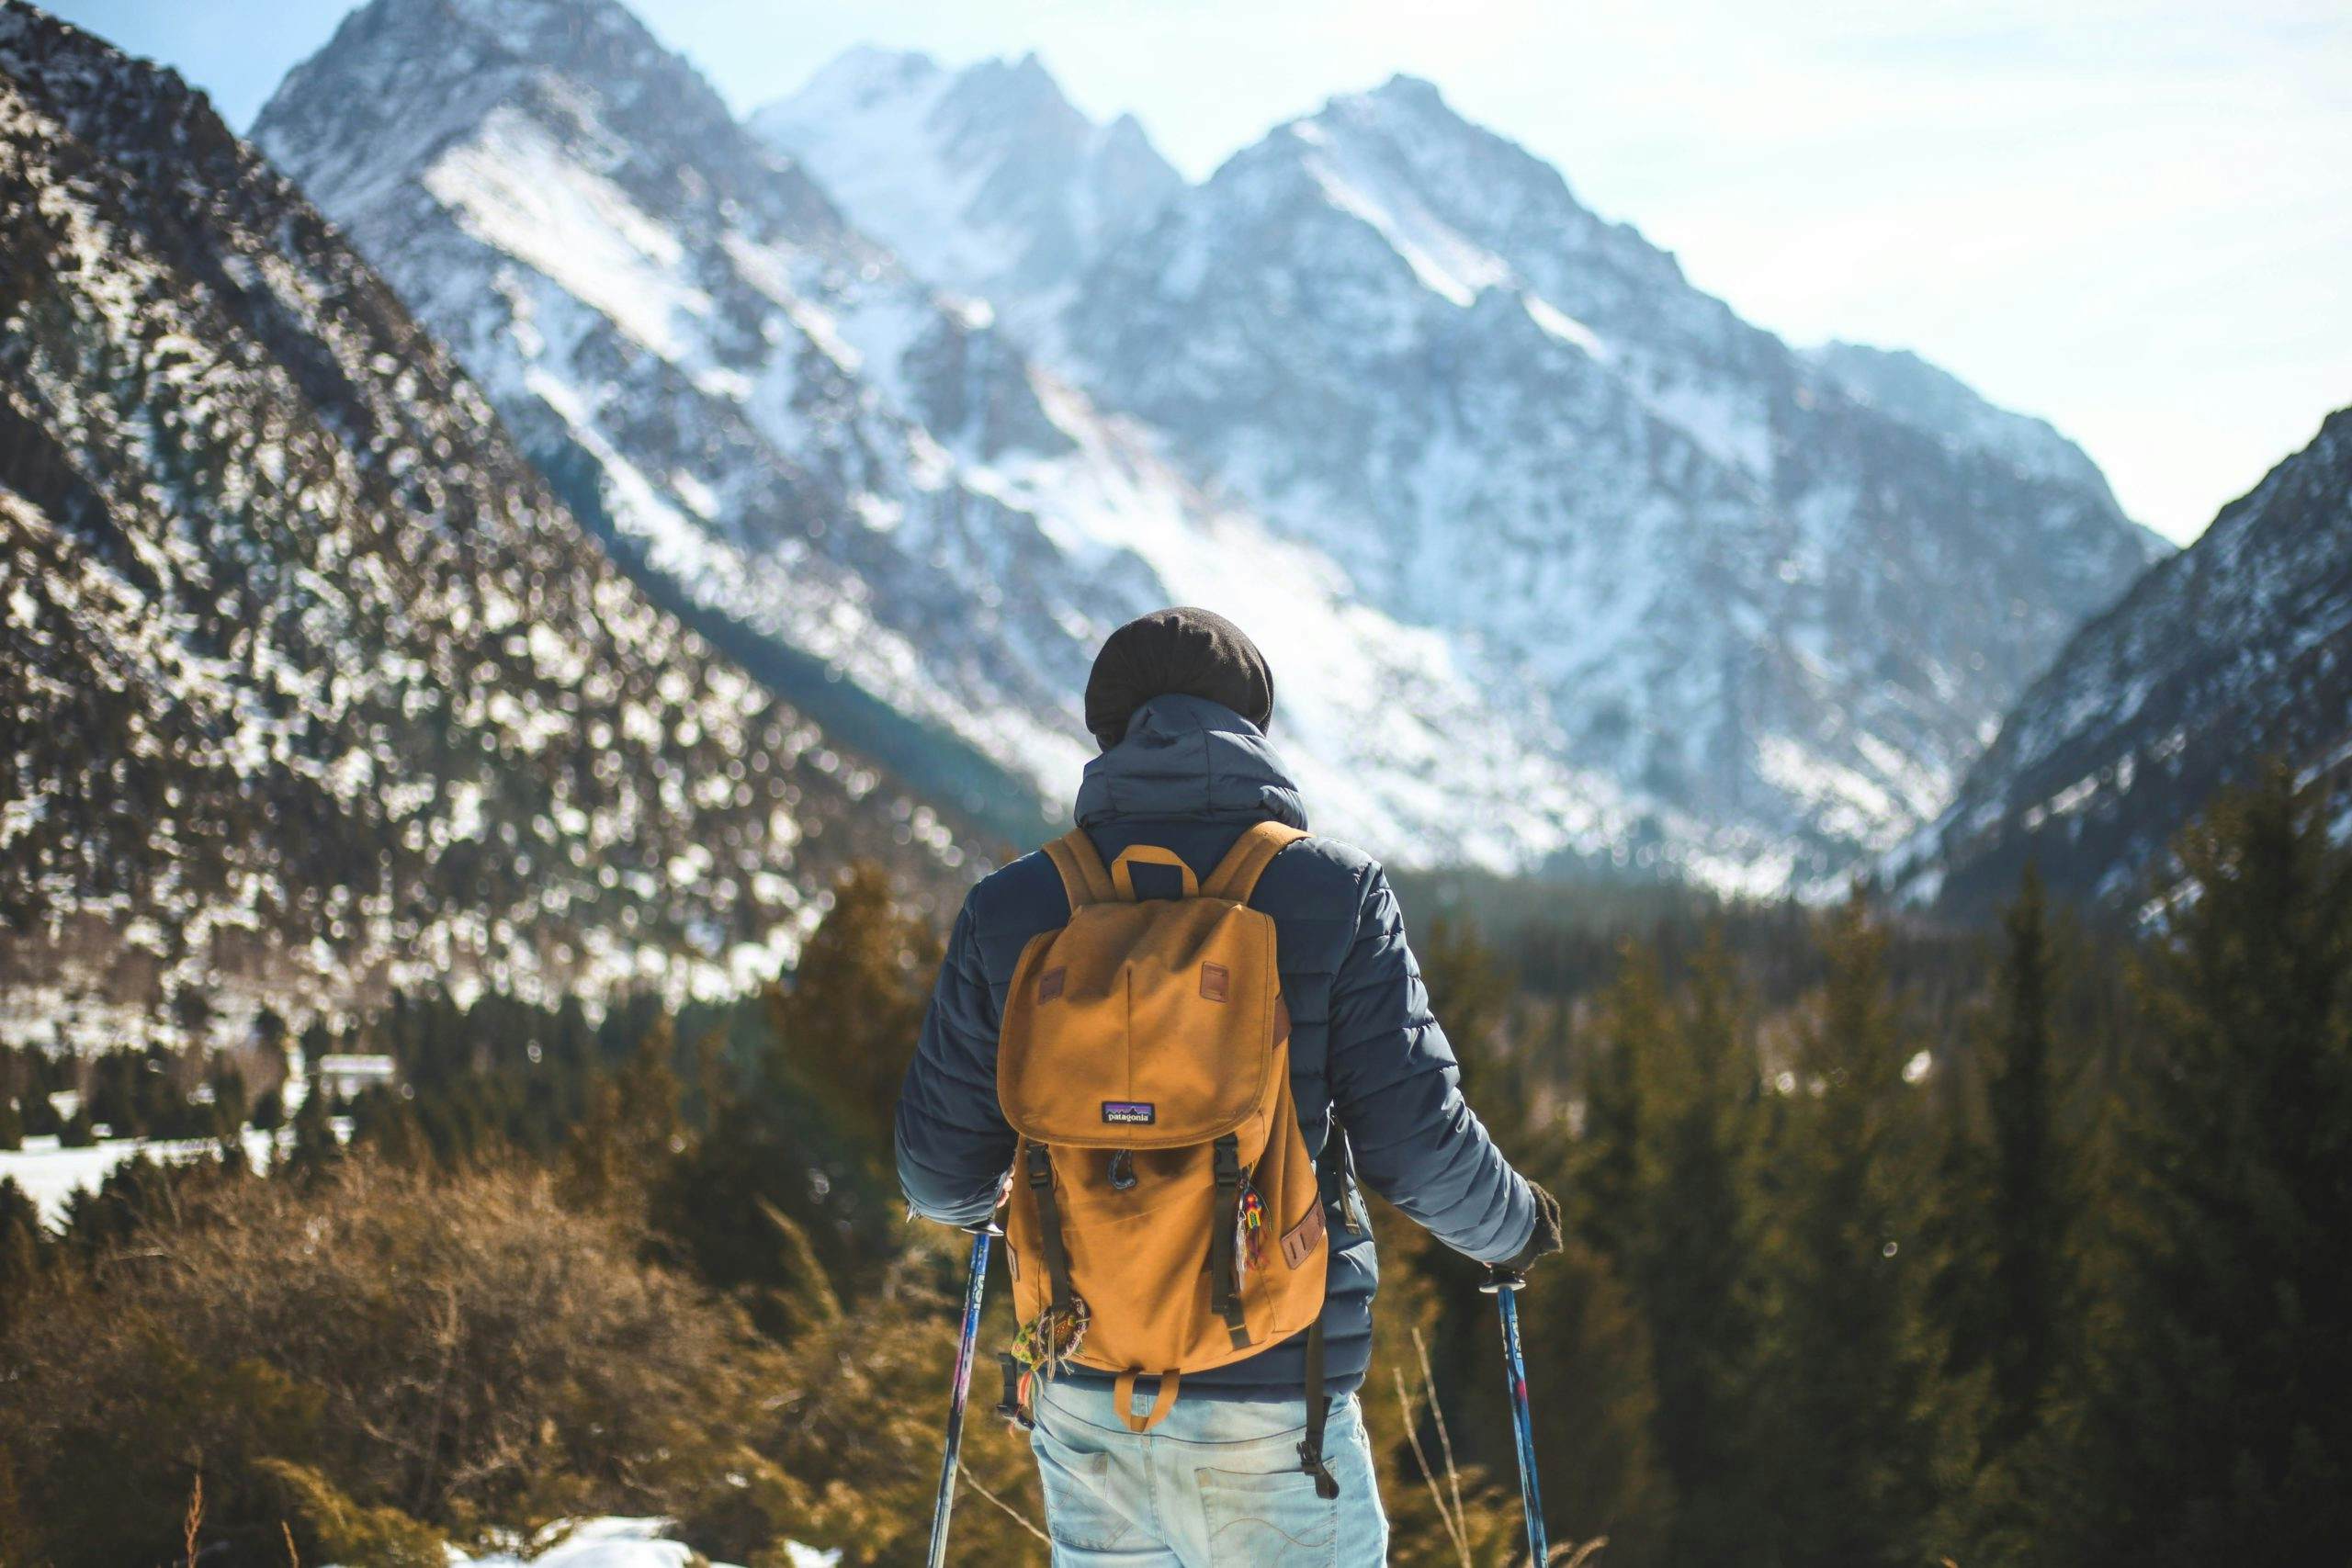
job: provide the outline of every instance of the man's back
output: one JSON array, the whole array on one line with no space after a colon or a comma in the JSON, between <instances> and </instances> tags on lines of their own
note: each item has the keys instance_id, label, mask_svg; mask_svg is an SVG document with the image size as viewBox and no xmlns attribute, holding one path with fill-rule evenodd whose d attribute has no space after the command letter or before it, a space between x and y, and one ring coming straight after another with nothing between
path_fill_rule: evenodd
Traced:
<instances>
[{"instance_id":1,"label":"man's back","mask_svg":"<svg viewBox=\"0 0 2352 1568\"><path fill-rule=\"evenodd\" d=\"M1281 852L1262 874L1250 903L1274 919L1283 990L1291 1019L1290 1068L1307 1149L1321 1156L1339 1111L1359 1178L1458 1249L1486 1260L1507 1258L1525 1246L1535 1224L1534 1203L1460 1099L1453 1054L1428 1007L1394 897L1376 862L1338 840L1311 837ZM1043 854L1032 854L994 874L974 888L959 919L899 1116L900 1181L917 1212L948 1223L969 1223L991 1208L1015 1142L994 1099L997 1030L1012 973L1026 942L1069 918L1059 875ZM1306 827L1304 807L1265 739L1230 710L1197 698L1171 694L1144 705L1124 741L1089 764L1077 817L1106 862L1134 843L1159 844L1204 876L1249 825L1266 818ZM1325 1315L1329 1390L1343 1393L1360 1384L1370 1353L1370 1306L1376 1272L1361 1201L1352 1197L1326 1215L1334 1243ZM1298 1397L1305 1367L1296 1339L1253 1358L1186 1379L1186 1396ZM1136 872L1137 893L1152 897L1152 867Z\"/></svg>"},{"instance_id":2,"label":"man's back","mask_svg":"<svg viewBox=\"0 0 2352 1568\"><path fill-rule=\"evenodd\" d=\"M1385 1562L1386 1532L1356 1394L1367 1369L1376 1263L1358 1180L1472 1258L1521 1267L1558 1245L1557 1207L1512 1171L1461 1097L1453 1055L1430 1010L1396 900L1378 864L1351 847L1311 835L1283 847L1259 875L1247 904L1272 920L1293 1100L1306 1150L1329 1174L1320 1200L1329 1248L1323 1310L1317 1326L1225 1364L1187 1370L1138 1428L1135 1387L1120 1410L1111 1374L1069 1362L1032 1388L1033 1429L1057 1566L1369 1565ZM1128 624L1108 639L1088 682L1087 717L1103 751L1088 766L1076 805L1078 823L1104 863L1137 844L1171 851L1201 881L1254 823L1306 828L1305 806L1264 737L1272 711L1272 674L1239 628L1206 612L1171 609ZM957 919L898 1112L899 1179L912 1208L934 1221L971 1224L994 1210L1017 1147L997 1094L998 1055L1008 994L1025 946L1073 918L1061 872L1041 852L1022 858L976 886ZM1137 897L1182 897L1182 871L1140 863L1130 867ZM1068 1325L1051 1304L1022 1334L1050 1369ZM1049 1157L1029 1179L1050 1194L1062 1182ZM1204 1243L1204 1280L1218 1277L1215 1239ZM1154 1303L1086 1303L1102 1316ZM1066 1275L1047 1258L1057 1303ZM1130 1381L1161 1382L1135 1367Z\"/></svg>"}]
</instances>

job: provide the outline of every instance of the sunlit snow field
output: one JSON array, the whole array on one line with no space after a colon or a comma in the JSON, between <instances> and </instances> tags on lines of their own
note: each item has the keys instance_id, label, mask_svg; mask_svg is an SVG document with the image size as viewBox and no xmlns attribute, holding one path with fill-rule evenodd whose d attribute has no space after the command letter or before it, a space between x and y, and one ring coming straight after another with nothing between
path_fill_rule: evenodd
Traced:
<instances>
[{"instance_id":1,"label":"sunlit snow field","mask_svg":"<svg viewBox=\"0 0 2352 1568\"><path fill-rule=\"evenodd\" d=\"M603 1517L552 1528L532 1542L533 1555L504 1552L472 1558L452 1551L450 1568L520 1568L526 1561L537 1568L682 1568L697 1560L685 1544L664 1539L671 1521L657 1517ZM839 1551L820 1551L788 1541L784 1548L791 1568L831 1568L839 1562ZM557 1544L539 1551L539 1543L557 1538ZM729 1568L714 1562L709 1568Z\"/></svg>"},{"instance_id":2,"label":"sunlit snow field","mask_svg":"<svg viewBox=\"0 0 2352 1568\"><path fill-rule=\"evenodd\" d=\"M22 1149L0 1152L0 1178L12 1178L38 1205L44 1224L55 1224L62 1219L66 1204L74 1191L96 1190L121 1162L142 1151L160 1161L172 1162L210 1154L217 1146L213 1140L104 1139L88 1147L62 1147L55 1135L26 1136ZM275 1134L248 1127L241 1134L246 1156L258 1168L266 1162L274 1147L287 1147L292 1137L290 1128L279 1128ZM335 1118L334 1123L339 1138L349 1137L349 1118Z\"/></svg>"}]
</instances>

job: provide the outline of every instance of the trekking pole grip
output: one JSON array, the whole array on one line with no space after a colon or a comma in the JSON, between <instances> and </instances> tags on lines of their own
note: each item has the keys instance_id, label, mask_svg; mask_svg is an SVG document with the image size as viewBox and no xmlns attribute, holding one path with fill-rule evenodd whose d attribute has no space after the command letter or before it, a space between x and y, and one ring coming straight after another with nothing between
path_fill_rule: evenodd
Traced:
<instances>
[{"instance_id":1,"label":"trekking pole grip","mask_svg":"<svg viewBox=\"0 0 2352 1568\"><path fill-rule=\"evenodd\" d=\"M1515 1292L1523 1289L1526 1282L1524 1271L1511 1269L1502 1265L1488 1265L1487 1278L1478 1286L1481 1292L1492 1295L1506 1292Z\"/></svg>"}]
</instances>

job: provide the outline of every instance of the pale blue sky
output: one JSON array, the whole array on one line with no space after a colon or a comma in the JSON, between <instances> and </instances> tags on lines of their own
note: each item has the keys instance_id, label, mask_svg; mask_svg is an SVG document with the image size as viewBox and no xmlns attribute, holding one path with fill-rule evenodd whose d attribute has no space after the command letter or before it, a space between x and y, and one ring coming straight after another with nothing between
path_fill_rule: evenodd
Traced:
<instances>
[{"instance_id":1,"label":"pale blue sky","mask_svg":"<svg viewBox=\"0 0 2352 1568\"><path fill-rule=\"evenodd\" d=\"M840 50L859 41L924 49L951 62L1036 50L1080 107L1099 115L1132 109L1176 164L1196 177L1272 124L1403 69L1436 81L1454 106L1557 163L1587 203L1677 252L1691 276L1758 322L1803 343L1831 335L1917 349L2005 404L2046 415L2091 450L2134 515L2184 541L2352 395L2352 7L2337 0L1825 0L1801 5L1747 0L647 0L639 13L742 109L790 90ZM285 69L324 41L346 6L338 0L59 0L54 9L206 86L242 130Z\"/></svg>"}]
</instances>

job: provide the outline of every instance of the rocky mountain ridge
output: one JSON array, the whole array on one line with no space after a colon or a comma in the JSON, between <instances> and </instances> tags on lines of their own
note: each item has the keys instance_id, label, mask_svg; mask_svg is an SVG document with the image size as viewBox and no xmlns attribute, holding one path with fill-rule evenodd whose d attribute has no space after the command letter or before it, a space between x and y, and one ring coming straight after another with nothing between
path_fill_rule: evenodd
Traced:
<instances>
[{"instance_id":1,"label":"rocky mountain ridge","mask_svg":"<svg viewBox=\"0 0 2352 1568\"><path fill-rule=\"evenodd\" d=\"M1134 422L1104 415L1083 389L1031 360L985 304L940 294L839 215L806 173L734 125L709 86L610 0L374 0L288 79L255 123L254 140L312 194L445 339L574 507L707 636L791 660L813 712L926 786L1041 837L1069 800L1088 750L1079 704L1094 647L1120 621L1170 602L1208 601L1249 625L1285 679L1275 739L1318 808L1318 823L1401 859L1525 866L1559 853L1606 853L1626 816L1612 783L1564 767L1440 637L1372 609L1322 553L1271 534L1250 510L1205 490ZM915 726L902 752L863 724L877 710Z\"/></svg>"},{"instance_id":2,"label":"rocky mountain ridge","mask_svg":"<svg viewBox=\"0 0 2352 1568\"><path fill-rule=\"evenodd\" d=\"M2120 594L2153 554L2105 491L1885 415L1685 281L1672 257L1584 209L1549 164L1455 115L1430 85L1402 77L1281 129L1231 160L1091 272L1063 319L1063 344L1103 400L1167 431L1284 533L1329 552L1376 606L1448 636L1474 666L1521 682L1562 733L1562 755L1708 825L1708 851L1748 863L1766 884L1822 879L1938 808L2010 700L2080 619Z\"/></svg>"},{"instance_id":3,"label":"rocky mountain ridge","mask_svg":"<svg viewBox=\"0 0 2352 1568\"><path fill-rule=\"evenodd\" d=\"M1996 409L1916 357L1841 347L1800 355L1689 284L1671 256L1585 209L1548 164L1455 114L1430 84L1401 77L1273 130L1102 249L1075 281L1023 297L1016 280L960 274L1058 370L1150 431L1173 461L1333 562L1364 602L1436 637L1568 767L1610 781L1633 811L1632 854L1736 886L1817 886L1936 813L2012 699L2081 618L2109 603L2164 547L2124 519L2094 464L2044 424ZM962 90L936 67L863 51L755 120L812 170L912 162L918 189L946 177L933 105ZM909 257L952 259L978 244L952 204L902 240ZM960 149L968 169L1016 167L996 137ZM868 222L867 177L838 193L852 222ZM847 80L856 83L854 115L826 115Z\"/></svg>"},{"instance_id":4,"label":"rocky mountain ridge","mask_svg":"<svg viewBox=\"0 0 2352 1568\"><path fill-rule=\"evenodd\" d=\"M912 897L946 897L967 861L944 819L649 603L553 496L449 357L306 199L176 77L12 0L0 6L0 1038L45 1046L107 1045L145 1034L228 1039L263 1005L289 1017L362 1007L401 984L597 998L635 985L682 996L751 985L786 960L854 855L895 867Z\"/></svg>"},{"instance_id":5,"label":"rocky mountain ridge","mask_svg":"<svg viewBox=\"0 0 2352 1568\"><path fill-rule=\"evenodd\" d=\"M2224 508L2199 541L2149 572L2120 603L2081 630L2017 705L1942 817L1892 859L1892 879L1910 897L1972 912L2005 897L2029 861L2057 888L2086 900L2131 909L2171 895L2178 879L2167 848L2174 834L2215 794L2272 761L2287 766L2301 784L2335 796L2341 829L2352 832L2352 408L2331 414L2309 446L2281 461L2250 493Z\"/></svg>"},{"instance_id":6,"label":"rocky mountain ridge","mask_svg":"<svg viewBox=\"0 0 2352 1568\"><path fill-rule=\"evenodd\" d=\"M753 113L746 123L765 142L804 162L810 175L918 276L956 294L1006 303L1028 337L1045 333L1082 274L1104 251L1134 234L1184 183L1130 115L1097 125L1071 105L1035 54L951 72L925 54L866 48L842 54L798 91Z\"/></svg>"}]
</instances>

